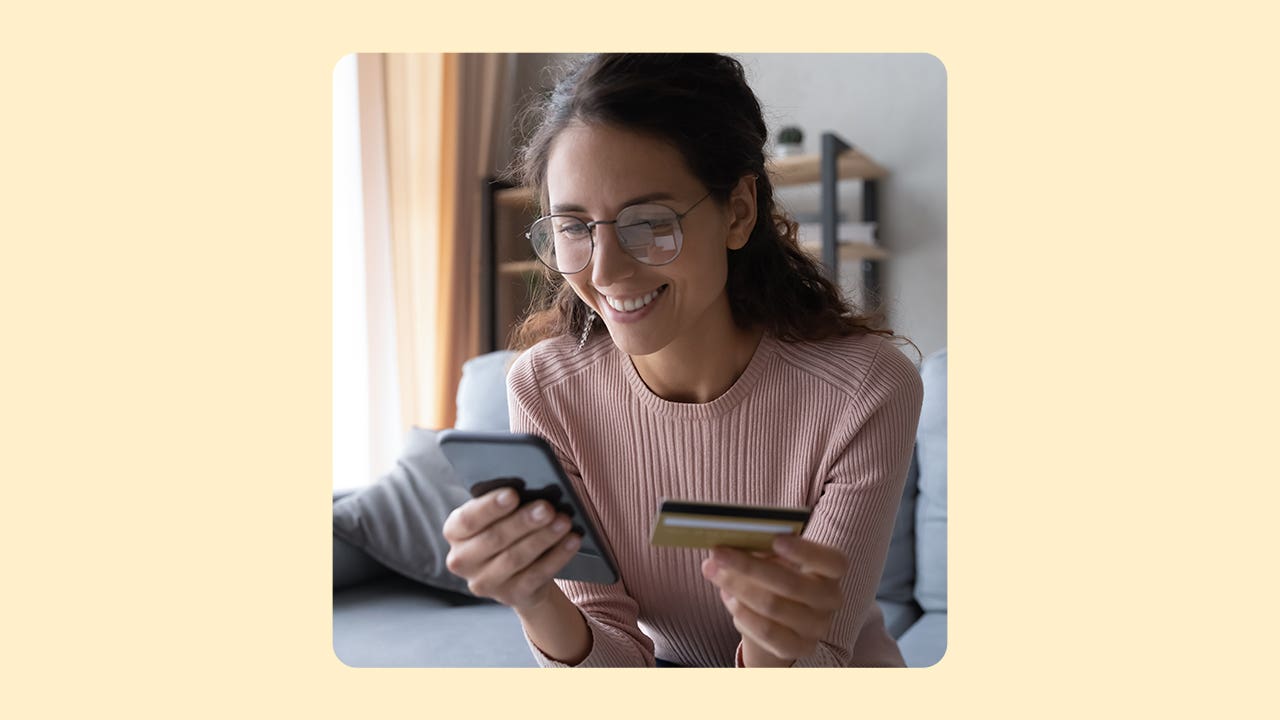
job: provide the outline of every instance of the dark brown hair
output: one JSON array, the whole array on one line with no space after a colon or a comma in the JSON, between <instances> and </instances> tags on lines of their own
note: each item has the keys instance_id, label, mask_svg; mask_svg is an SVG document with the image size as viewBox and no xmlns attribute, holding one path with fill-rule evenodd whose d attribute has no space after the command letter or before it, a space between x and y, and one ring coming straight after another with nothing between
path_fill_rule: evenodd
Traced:
<instances>
[{"instance_id":1,"label":"dark brown hair","mask_svg":"<svg viewBox=\"0 0 1280 720\"><path fill-rule=\"evenodd\" d=\"M670 143L683 155L691 172L711 191L714 200L724 204L742 175L757 175L757 222L745 246L728 252L727 292L734 322L743 330L760 324L784 341L818 340L833 336L867 333L895 336L885 325L882 308L861 315L843 298L839 289L826 278L819 263L797 245L797 224L775 206L773 185L766 170L767 129L757 97L747 84L742 65L733 57L711 54L599 54L569 63L551 93L529 107L522 125L534 127L505 178L533 189L540 215L547 207L546 173L550 148L560 132L573 122L608 124ZM560 274L545 268L529 313L518 326L512 340L512 349L523 350L544 338L581 332L589 310ZM593 332L606 332L603 323L594 323Z\"/></svg>"}]
</instances>

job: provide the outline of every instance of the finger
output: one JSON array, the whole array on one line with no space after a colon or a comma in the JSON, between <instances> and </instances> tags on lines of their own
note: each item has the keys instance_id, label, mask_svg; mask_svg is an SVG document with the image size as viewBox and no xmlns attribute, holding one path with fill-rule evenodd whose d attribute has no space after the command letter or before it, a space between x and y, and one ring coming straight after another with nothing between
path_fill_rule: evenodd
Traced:
<instances>
[{"instance_id":1,"label":"finger","mask_svg":"<svg viewBox=\"0 0 1280 720\"><path fill-rule=\"evenodd\" d=\"M838 586L833 587L834 581L824 578L800 572L773 560L757 558L745 553L728 548L716 547L712 552L708 578L718 586L727 588L735 595L747 583L761 586L774 593L817 609L828 610L839 606Z\"/></svg>"},{"instance_id":2,"label":"finger","mask_svg":"<svg viewBox=\"0 0 1280 720\"><path fill-rule=\"evenodd\" d=\"M774 540L773 548L781 557L799 564L805 572L812 573L836 580L843 578L847 571L848 561L844 553L837 548L794 536L780 536Z\"/></svg>"},{"instance_id":3,"label":"finger","mask_svg":"<svg viewBox=\"0 0 1280 720\"><path fill-rule=\"evenodd\" d=\"M469 539L482 532L495 522L508 515L516 508L518 497L516 492L509 488L501 488L466 502L449 514L442 528L444 538L452 543Z\"/></svg>"},{"instance_id":4,"label":"finger","mask_svg":"<svg viewBox=\"0 0 1280 720\"><path fill-rule=\"evenodd\" d=\"M574 556L581 544L581 538L575 533L569 533L555 542L528 566L508 580L505 590L512 599L526 598L532 595L536 590L552 580L555 576Z\"/></svg>"},{"instance_id":5,"label":"finger","mask_svg":"<svg viewBox=\"0 0 1280 720\"><path fill-rule=\"evenodd\" d=\"M753 612L793 631L797 636L814 639L823 637L829 628L833 610L818 610L810 606L776 594L754 583L747 582L738 587L721 587L722 601L726 599L726 605L732 612L734 604L745 606Z\"/></svg>"},{"instance_id":6,"label":"finger","mask_svg":"<svg viewBox=\"0 0 1280 720\"><path fill-rule=\"evenodd\" d=\"M474 578L494 558L530 534L550 524L555 518L555 513L548 502L540 500L523 507L517 512L513 512L493 523L479 533L459 542L451 542L452 547L446 559L446 567L453 573L463 577Z\"/></svg>"},{"instance_id":7,"label":"finger","mask_svg":"<svg viewBox=\"0 0 1280 720\"><path fill-rule=\"evenodd\" d=\"M550 524L532 531L507 547L492 558L483 570L483 574L498 578L498 582L503 583L526 569L564 537L570 531L571 523L567 516L559 515Z\"/></svg>"},{"instance_id":8,"label":"finger","mask_svg":"<svg viewBox=\"0 0 1280 720\"><path fill-rule=\"evenodd\" d=\"M782 564L787 567L797 570L803 570L800 564L790 559L782 557L772 550L762 551L754 550L749 552L753 557L770 560Z\"/></svg>"},{"instance_id":9,"label":"finger","mask_svg":"<svg viewBox=\"0 0 1280 720\"><path fill-rule=\"evenodd\" d=\"M773 655L783 659L795 659L809 655L816 649L817 640L802 638L792 631L756 613L749 608L738 604L731 611L735 628L746 638L750 639Z\"/></svg>"}]
</instances>

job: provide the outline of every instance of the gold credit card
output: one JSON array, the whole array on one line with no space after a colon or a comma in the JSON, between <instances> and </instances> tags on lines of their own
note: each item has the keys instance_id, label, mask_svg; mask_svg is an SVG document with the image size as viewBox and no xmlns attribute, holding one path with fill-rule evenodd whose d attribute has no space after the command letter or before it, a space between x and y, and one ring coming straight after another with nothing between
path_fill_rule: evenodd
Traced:
<instances>
[{"instance_id":1,"label":"gold credit card","mask_svg":"<svg viewBox=\"0 0 1280 720\"><path fill-rule=\"evenodd\" d=\"M663 499L651 535L651 544L656 546L706 548L720 545L747 550L771 551L773 539L781 534L800 535L807 523L811 513L808 509L725 504Z\"/></svg>"}]
</instances>

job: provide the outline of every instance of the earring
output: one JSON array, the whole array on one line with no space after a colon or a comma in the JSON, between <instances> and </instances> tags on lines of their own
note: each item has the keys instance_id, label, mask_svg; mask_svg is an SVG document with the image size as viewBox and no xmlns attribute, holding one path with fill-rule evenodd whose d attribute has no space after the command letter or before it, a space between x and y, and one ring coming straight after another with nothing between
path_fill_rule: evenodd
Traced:
<instances>
[{"instance_id":1,"label":"earring","mask_svg":"<svg viewBox=\"0 0 1280 720\"><path fill-rule=\"evenodd\" d=\"M588 316L581 335L578 349L582 350L592 327L596 314L594 309L589 309Z\"/></svg>"}]
</instances>

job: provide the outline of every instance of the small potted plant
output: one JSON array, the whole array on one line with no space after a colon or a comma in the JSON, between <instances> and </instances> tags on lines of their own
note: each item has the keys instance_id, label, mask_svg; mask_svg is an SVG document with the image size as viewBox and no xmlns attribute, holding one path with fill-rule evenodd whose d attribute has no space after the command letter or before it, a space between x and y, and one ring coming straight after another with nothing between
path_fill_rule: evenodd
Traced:
<instances>
[{"instance_id":1,"label":"small potted plant","mask_svg":"<svg viewBox=\"0 0 1280 720\"><path fill-rule=\"evenodd\" d=\"M802 154L803 131L798 127L792 125L781 128L778 134L776 148L778 157L787 157Z\"/></svg>"}]
</instances>

